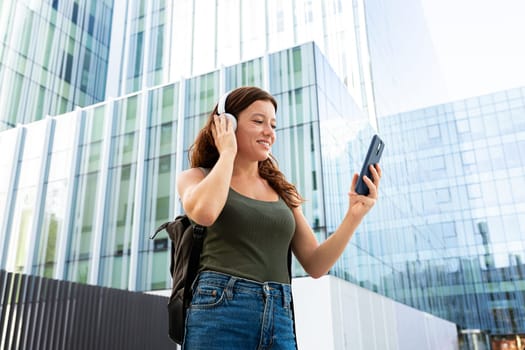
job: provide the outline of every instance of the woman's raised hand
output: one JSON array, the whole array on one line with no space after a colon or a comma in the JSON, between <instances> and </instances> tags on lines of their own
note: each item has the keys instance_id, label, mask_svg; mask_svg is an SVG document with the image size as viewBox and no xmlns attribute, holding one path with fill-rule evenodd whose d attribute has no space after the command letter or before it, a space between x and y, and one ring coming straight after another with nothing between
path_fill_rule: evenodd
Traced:
<instances>
[{"instance_id":1,"label":"woman's raised hand","mask_svg":"<svg viewBox=\"0 0 525 350\"><path fill-rule=\"evenodd\" d=\"M376 203L378 196L378 190L382 174L382 171L378 163L375 166L371 165L370 170L372 174L373 180L365 176L363 179L369 189L369 193L368 196L360 195L354 191L358 180L358 174L354 174L349 195L350 202L348 210L349 214L360 220L365 216Z\"/></svg>"},{"instance_id":2,"label":"woman's raised hand","mask_svg":"<svg viewBox=\"0 0 525 350\"><path fill-rule=\"evenodd\" d=\"M237 143L235 133L233 129L232 122L223 114L221 115L214 115L214 126L212 129L212 134L217 148L219 152L219 154L223 154L225 152L231 152L236 155L237 149Z\"/></svg>"}]
</instances>

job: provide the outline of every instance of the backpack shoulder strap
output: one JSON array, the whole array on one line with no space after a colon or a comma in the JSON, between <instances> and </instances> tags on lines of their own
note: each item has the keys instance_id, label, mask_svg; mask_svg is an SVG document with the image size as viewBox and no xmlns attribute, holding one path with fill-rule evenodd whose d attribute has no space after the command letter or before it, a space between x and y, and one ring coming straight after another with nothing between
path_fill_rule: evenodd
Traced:
<instances>
[{"instance_id":1,"label":"backpack shoulder strap","mask_svg":"<svg viewBox=\"0 0 525 350\"><path fill-rule=\"evenodd\" d=\"M179 215L173 221L169 221L165 222L159 226L157 228L149 237L149 239L154 239L157 235L160 232L167 229L169 225L173 222L177 220L181 220L182 221L184 226L186 227L192 224L189 218L185 215Z\"/></svg>"},{"instance_id":2,"label":"backpack shoulder strap","mask_svg":"<svg viewBox=\"0 0 525 350\"><path fill-rule=\"evenodd\" d=\"M189 258L188 267L187 265L186 283L184 287L184 301L186 308L191 301L192 292L191 288L195 279L197 275L200 263L200 257L206 232L206 227L197 224L193 224L193 242Z\"/></svg>"},{"instance_id":3,"label":"backpack shoulder strap","mask_svg":"<svg viewBox=\"0 0 525 350\"><path fill-rule=\"evenodd\" d=\"M157 235L161 231L166 229L170 222L169 221L160 225L149 237L149 239L154 239Z\"/></svg>"}]
</instances>

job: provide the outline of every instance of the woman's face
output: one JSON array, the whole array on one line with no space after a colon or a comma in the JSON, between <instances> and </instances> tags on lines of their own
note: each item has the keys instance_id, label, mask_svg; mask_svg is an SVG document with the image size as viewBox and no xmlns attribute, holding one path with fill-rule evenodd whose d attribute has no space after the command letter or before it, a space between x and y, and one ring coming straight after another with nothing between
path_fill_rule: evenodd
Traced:
<instances>
[{"instance_id":1,"label":"woman's face","mask_svg":"<svg viewBox=\"0 0 525 350\"><path fill-rule=\"evenodd\" d=\"M238 155L245 157L251 160L261 161L267 159L276 137L275 131L276 123L275 109L273 104L269 101L263 100L257 100L240 113L237 117L238 126L236 133L238 148Z\"/></svg>"}]
</instances>

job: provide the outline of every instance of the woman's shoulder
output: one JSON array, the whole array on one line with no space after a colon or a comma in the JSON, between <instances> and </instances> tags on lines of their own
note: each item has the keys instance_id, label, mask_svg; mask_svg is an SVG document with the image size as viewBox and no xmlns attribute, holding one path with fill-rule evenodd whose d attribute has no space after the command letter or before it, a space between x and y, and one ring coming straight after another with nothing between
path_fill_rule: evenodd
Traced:
<instances>
[{"instance_id":1,"label":"woman's shoulder","mask_svg":"<svg viewBox=\"0 0 525 350\"><path fill-rule=\"evenodd\" d=\"M210 169L201 167L194 167L184 170L179 174L179 178L195 178L193 177L202 178L204 177L209 173Z\"/></svg>"},{"instance_id":2,"label":"woman's shoulder","mask_svg":"<svg viewBox=\"0 0 525 350\"><path fill-rule=\"evenodd\" d=\"M187 181L193 182L194 181L199 181L203 179L203 178L207 176L210 170L209 168L198 167L195 167L187 169L179 173L178 177L178 181L186 182Z\"/></svg>"},{"instance_id":3,"label":"woman's shoulder","mask_svg":"<svg viewBox=\"0 0 525 350\"><path fill-rule=\"evenodd\" d=\"M195 185L204 179L207 174L207 172L203 170L205 168L194 167L181 171L177 176L176 182L179 195L183 193L187 188Z\"/></svg>"},{"instance_id":4,"label":"woman's shoulder","mask_svg":"<svg viewBox=\"0 0 525 350\"><path fill-rule=\"evenodd\" d=\"M195 169L199 169L202 173L205 176L209 175L207 174L212 170L209 168L199 167Z\"/></svg>"}]
</instances>

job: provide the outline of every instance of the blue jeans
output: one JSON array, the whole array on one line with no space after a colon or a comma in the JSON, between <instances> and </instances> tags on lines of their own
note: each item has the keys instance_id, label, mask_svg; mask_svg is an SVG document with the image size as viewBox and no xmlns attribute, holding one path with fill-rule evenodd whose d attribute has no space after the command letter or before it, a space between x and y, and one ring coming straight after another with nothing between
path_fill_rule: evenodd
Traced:
<instances>
[{"instance_id":1,"label":"blue jeans","mask_svg":"<svg viewBox=\"0 0 525 350\"><path fill-rule=\"evenodd\" d=\"M291 285L272 282L262 283L244 279L217 272L205 271L198 276L193 289L193 297L191 305L187 312L185 337L182 350L210 350L214 349L223 350L227 349L252 350L275 349L296 350L296 345L291 304Z\"/></svg>"}]
</instances>

